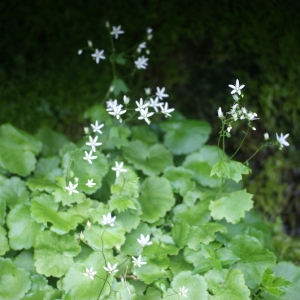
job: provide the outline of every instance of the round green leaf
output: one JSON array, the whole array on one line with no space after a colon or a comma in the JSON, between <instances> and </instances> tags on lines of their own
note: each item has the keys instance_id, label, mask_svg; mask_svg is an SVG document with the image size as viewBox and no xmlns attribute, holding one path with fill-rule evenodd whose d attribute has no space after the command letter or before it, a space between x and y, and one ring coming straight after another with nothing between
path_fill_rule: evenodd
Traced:
<instances>
[{"instance_id":1,"label":"round green leaf","mask_svg":"<svg viewBox=\"0 0 300 300\"><path fill-rule=\"evenodd\" d=\"M239 223L240 219L244 217L245 211L249 211L253 206L253 202L251 199L253 195L246 192L246 189L241 191L235 191L230 193L223 197L222 197L215 201L212 201L209 206L209 209L211 212L212 217L216 220L221 220L222 218L226 218L227 222L230 222L234 224Z\"/></svg>"},{"instance_id":2,"label":"round green leaf","mask_svg":"<svg viewBox=\"0 0 300 300\"><path fill-rule=\"evenodd\" d=\"M9 124L5 124L0 127L0 167L7 170L12 173L15 173L21 176L28 176L35 167L36 162L35 155L39 153L42 147L42 143L32 136L22 131L15 128Z\"/></svg>"},{"instance_id":3,"label":"round green leaf","mask_svg":"<svg viewBox=\"0 0 300 300\"><path fill-rule=\"evenodd\" d=\"M165 216L166 212L170 210L175 204L175 199L173 195L172 188L169 181L165 178L153 177L149 177L144 180L142 185L141 192L139 199L141 205L142 211L141 219L146 222L153 223L160 218Z\"/></svg>"},{"instance_id":4,"label":"round green leaf","mask_svg":"<svg viewBox=\"0 0 300 300\"><path fill-rule=\"evenodd\" d=\"M128 146L122 148L124 156L128 161L134 165L137 170L142 170L144 174L151 176L157 175L163 172L165 168L173 164L172 159L172 155L164 146L160 144L156 144L152 146L149 146L141 141L138 140L130 141Z\"/></svg>"},{"instance_id":5,"label":"round green leaf","mask_svg":"<svg viewBox=\"0 0 300 300\"><path fill-rule=\"evenodd\" d=\"M45 231L40 234L37 238L35 248L34 259L35 257L35 265L37 272L46 276L50 276L59 277L63 276L73 264L73 257L77 255L80 251L80 247L77 242L75 237L67 234L61 236L49 231Z\"/></svg>"},{"instance_id":6,"label":"round green leaf","mask_svg":"<svg viewBox=\"0 0 300 300\"><path fill-rule=\"evenodd\" d=\"M249 288L254 289L258 287L261 282L263 272L268 268L274 266L276 262L276 258L275 255L266 249L264 249L256 238L245 235L246 236L237 236L232 239L227 245L234 255L240 258L233 266L233 268L241 270L244 274L245 279L246 283Z\"/></svg>"},{"instance_id":7,"label":"round green leaf","mask_svg":"<svg viewBox=\"0 0 300 300\"><path fill-rule=\"evenodd\" d=\"M211 270L204 275L204 276L208 284L208 289L212 292L214 300L221 300L225 299L238 300L250 300L250 291L245 284L243 273L239 270L229 270L231 271L225 270L220 271L218 270Z\"/></svg>"},{"instance_id":8,"label":"round green leaf","mask_svg":"<svg viewBox=\"0 0 300 300\"><path fill-rule=\"evenodd\" d=\"M8 259L0 258L0 299L3 300L12 300L12 299L16 300L23 299L24 295L30 289L30 285L29 273L24 270L25 269L18 268Z\"/></svg>"},{"instance_id":9,"label":"round green leaf","mask_svg":"<svg viewBox=\"0 0 300 300\"><path fill-rule=\"evenodd\" d=\"M7 224L9 228L9 236L11 248L15 250L28 249L32 247L35 243L36 238L39 233L43 230L43 225L39 224L31 217L30 212L30 204L26 203L27 204L20 204L14 207L9 213L7 217Z\"/></svg>"},{"instance_id":10,"label":"round green leaf","mask_svg":"<svg viewBox=\"0 0 300 300\"><path fill-rule=\"evenodd\" d=\"M0 254L1 256L5 254L6 252L10 250L10 249L6 235L7 234L5 229L4 228L0 226Z\"/></svg>"},{"instance_id":11,"label":"round green leaf","mask_svg":"<svg viewBox=\"0 0 300 300\"><path fill-rule=\"evenodd\" d=\"M164 122L160 124L161 129L166 132L164 139L164 143L166 146L173 154L178 155L191 153L201 148L207 141L211 132L211 127L206 121L188 120L169 120L171 121Z\"/></svg>"},{"instance_id":12,"label":"round green leaf","mask_svg":"<svg viewBox=\"0 0 300 300\"><path fill-rule=\"evenodd\" d=\"M164 293L164 297L170 300L186 299L189 300L208 300L207 284L203 276L198 275L194 275L189 271L184 271L175 276L174 277L170 289ZM179 297L179 292L182 287L184 287L186 291L186 297Z\"/></svg>"}]
</instances>

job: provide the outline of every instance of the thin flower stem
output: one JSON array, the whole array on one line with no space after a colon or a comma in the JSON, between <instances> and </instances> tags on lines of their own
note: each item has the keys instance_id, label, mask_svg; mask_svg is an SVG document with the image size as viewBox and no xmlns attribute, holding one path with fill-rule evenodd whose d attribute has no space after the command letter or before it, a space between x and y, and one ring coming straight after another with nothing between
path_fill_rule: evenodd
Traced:
<instances>
[{"instance_id":1,"label":"thin flower stem","mask_svg":"<svg viewBox=\"0 0 300 300\"><path fill-rule=\"evenodd\" d=\"M109 275L107 273L105 280L105 281L101 289L97 299L99 300L105 285L107 282L109 284L111 291L112 289L107 279L108 279Z\"/></svg>"},{"instance_id":2,"label":"thin flower stem","mask_svg":"<svg viewBox=\"0 0 300 300\"><path fill-rule=\"evenodd\" d=\"M261 149L265 147L265 144L264 144L260 146L254 153L251 157L246 160L243 164L247 164Z\"/></svg>"},{"instance_id":3,"label":"thin flower stem","mask_svg":"<svg viewBox=\"0 0 300 300\"><path fill-rule=\"evenodd\" d=\"M230 160L235 156L240 149L244 142L249 131L249 127L250 129L249 125L242 141L241 142L239 146L232 156L231 155Z\"/></svg>"}]
</instances>

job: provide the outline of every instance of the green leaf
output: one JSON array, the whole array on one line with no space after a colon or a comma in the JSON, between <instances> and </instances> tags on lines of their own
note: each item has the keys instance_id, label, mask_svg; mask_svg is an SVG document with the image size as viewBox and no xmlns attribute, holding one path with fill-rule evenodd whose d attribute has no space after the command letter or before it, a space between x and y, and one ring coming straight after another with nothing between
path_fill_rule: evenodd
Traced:
<instances>
[{"instance_id":1,"label":"green leaf","mask_svg":"<svg viewBox=\"0 0 300 300\"><path fill-rule=\"evenodd\" d=\"M30 203L21 204L14 207L9 213L7 217L7 225L9 228L9 236L11 248L15 250L28 249L32 247L35 243L36 238L39 233L43 230L43 225L39 224L31 217L30 212Z\"/></svg>"},{"instance_id":2,"label":"green leaf","mask_svg":"<svg viewBox=\"0 0 300 300\"><path fill-rule=\"evenodd\" d=\"M266 269L262 276L262 286L264 287L265 291L272 295L276 297L281 297L286 294L286 293L292 285L293 284L289 281L285 280L283 277L279 276L275 277L274 272L270 269Z\"/></svg>"},{"instance_id":3,"label":"green leaf","mask_svg":"<svg viewBox=\"0 0 300 300\"><path fill-rule=\"evenodd\" d=\"M243 191L238 191L232 192L223 197L222 197L217 200L211 202L209 206L209 210L211 211L211 216L216 220L221 220L222 218L226 218L227 222L230 222L234 224L239 223L240 219L244 217L245 211L249 211L253 206L253 202L251 199L253 195L246 192L246 190L241 190Z\"/></svg>"},{"instance_id":4,"label":"green leaf","mask_svg":"<svg viewBox=\"0 0 300 300\"><path fill-rule=\"evenodd\" d=\"M113 227L94 225L92 226L92 230L85 230L84 233L85 238L89 245L101 251L102 248L106 249L110 249L114 247L119 247L124 244L125 240L125 230L121 224L116 220L115 224Z\"/></svg>"},{"instance_id":5,"label":"green leaf","mask_svg":"<svg viewBox=\"0 0 300 300\"><path fill-rule=\"evenodd\" d=\"M203 276L197 275L199 274L194 275L189 271L185 271L175 275L171 284L171 288L163 294L165 298L171 300L185 299L190 300L205 300L209 299L209 295L207 291L207 284ZM186 295L188 297L180 297L178 294L183 286L187 290Z\"/></svg>"},{"instance_id":6,"label":"green leaf","mask_svg":"<svg viewBox=\"0 0 300 300\"><path fill-rule=\"evenodd\" d=\"M53 176L61 176L62 171L59 167L61 161L60 157L56 156L52 156L54 157L43 158L39 159L37 163L36 168L34 171L34 176L42 178L46 178L55 182L55 177Z\"/></svg>"},{"instance_id":7,"label":"green leaf","mask_svg":"<svg viewBox=\"0 0 300 300\"><path fill-rule=\"evenodd\" d=\"M158 279L164 278L168 278L170 274L167 270L169 266L169 259L165 256L160 256L146 260L144 256L142 260L147 262L147 264L142 266L141 268L135 268L136 276L141 280L145 282L143 283L149 284Z\"/></svg>"},{"instance_id":8,"label":"green leaf","mask_svg":"<svg viewBox=\"0 0 300 300\"><path fill-rule=\"evenodd\" d=\"M82 116L86 119L91 119L92 122L96 122L97 121L101 123L105 123L109 121L110 120L110 116L107 112L105 107L102 105L97 104L92 106L84 112L84 116ZM103 133L105 136L106 127L108 126L105 126L100 130L104 132ZM107 133L108 135L108 132Z\"/></svg>"},{"instance_id":9,"label":"green leaf","mask_svg":"<svg viewBox=\"0 0 300 300\"><path fill-rule=\"evenodd\" d=\"M233 254L241 259L233 265L233 268L241 270L244 274L245 279L246 283L249 288L254 289L260 285L263 272L268 268L274 266L276 261L275 255L266 249L264 249L256 238L245 235L246 236L237 236L232 239L227 245L228 249L232 251Z\"/></svg>"},{"instance_id":10,"label":"green leaf","mask_svg":"<svg viewBox=\"0 0 300 300\"><path fill-rule=\"evenodd\" d=\"M29 202L29 192L28 192L24 181L23 181L18 177L11 177L11 178L4 179L6 180L0 182L0 204L1 202L5 203L11 208L18 204L25 203Z\"/></svg>"},{"instance_id":11,"label":"green leaf","mask_svg":"<svg viewBox=\"0 0 300 300\"><path fill-rule=\"evenodd\" d=\"M243 179L242 178L242 174L249 174L251 170L251 169L239 162L231 160L229 161L221 160L213 166L212 170L210 175L212 176L215 174L220 178L224 177L227 179L232 179L236 182L238 182Z\"/></svg>"},{"instance_id":12,"label":"green leaf","mask_svg":"<svg viewBox=\"0 0 300 300\"><path fill-rule=\"evenodd\" d=\"M172 228L172 237L173 237L175 242L178 247L183 248L186 244L188 235L190 231L190 227L187 223L183 222L181 223L175 223L173 227Z\"/></svg>"},{"instance_id":13,"label":"green leaf","mask_svg":"<svg viewBox=\"0 0 300 300\"><path fill-rule=\"evenodd\" d=\"M125 94L130 90L126 84L122 79L115 77L114 78L114 79L112 83L113 89L114 87L113 92L115 96L118 96L122 91Z\"/></svg>"},{"instance_id":14,"label":"green leaf","mask_svg":"<svg viewBox=\"0 0 300 300\"><path fill-rule=\"evenodd\" d=\"M204 145L198 152L188 155L182 165L184 167L194 172L194 180L203 186L215 187L219 187L221 183L221 179L215 175L210 177L211 170L214 165L220 160L220 156L223 157L226 155L217 147Z\"/></svg>"},{"instance_id":15,"label":"green leaf","mask_svg":"<svg viewBox=\"0 0 300 300\"><path fill-rule=\"evenodd\" d=\"M211 132L211 127L206 121L188 120L172 120L160 123L161 129L166 132L164 139L164 143L169 150L175 155L188 154L193 152L201 148L207 141Z\"/></svg>"},{"instance_id":16,"label":"green leaf","mask_svg":"<svg viewBox=\"0 0 300 300\"><path fill-rule=\"evenodd\" d=\"M195 182L192 182L191 179L193 176L193 172L182 167L178 167L170 166L172 167L167 167L164 172L164 177L168 179L170 182L175 192L179 193L182 197L183 196L189 191L193 191L195 187Z\"/></svg>"},{"instance_id":17,"label":"green leaf","mask_svg":"<svg viewBox=\"0 0 300 300\"><path fill-rule=\"evenodd\" d=\"M123 225L124 229L125 227L126 232L131 232L132 229L136 229L140 222L140 220L139 213L135 210L131 210L131 209L124 212L119 213L118 215L118 219L122 221Z\"/></svg>"},{"instance_id":18,"label":"green leaf","mask_svg":"<svg viewBox=\"0 0 300 300\"><path fill-rule=\"evenodd\" d=\"M42 148L41 152L44 157L47 157L52 156L57 154L64 144L68 142L68 139L62 134L54 131L48 127L43 127L38 130L38 131L36 135L42 142Z\"/></svg>"},{"instance_id":19,"label":"green leaf","mask_svg":"<svg viewBox=\"0 0 300 300\"><path fill-rule=\"evenodd\" d=\"M128 139L126 139L130 136L130 132L129 128L120 126L114 126L110 129L109 136L109 141L119 149L124 146L127 146L128 144Z\"/></svg>"},{"instance_id":20,"label":"green leaf","mask_svg":"<svg viewBox=\"0 0 300 300\"><path fill-rule=\"evenodd\" d=\"M38 273L48 276L60 277L64 275L74 263L73 258L75 256L79 253L81 248L76 240L75 236L70 235L66 234L61 236L49 231L44 231L37 237L36 242L34 256L35 262L35 266Z\"/></svg>"},{"instance_id":21,"label":"green leaf","mask_svg":"<svg viewBox=\"0 0 300 300\"><path fill-rule=\"evenodd\" d=\"M158 138L156 134L152 131L148 125L146 127L146 125L144 126L132 126L130 127L132 140L139 140L146 144L150 146L156 143L157 143Z\"/></svg>"},{"instance_id":22,"label":"green leaf","mask_svg":"<svg viewBox=\"0 0 300 300\"><path fill-rule=\"evenodd\" d=\"M173 210L174 215L173 220L174 218L174 222L180 222L189 224L191 226L195 226L206 223L211 219L209 210L208 209L210 202L209 198L199 202L195 205L191 207L188 207L188 206L184 204L180 204L176 206Z\"/></svg>"},{"instance_id":23,"label":"green leaf","mask_svg":"<svg viewBox=\"0 0 300 300\"><path fill-rule=\"evenodd\" d=\"M121 299L124 300L137 300L136 296L137 297L135 289L128 281L123 281L125 282L118 282L114 287L114 292L109 294L111 295L106 299L109 300L119 300L121 296Z\"/></svg>"},{"instance_id":24,"label":"green leaf","mask_svg":"<svg viewBox=\"0 0 300 300\"><path fill-rule=\"evenodd\" d=\"M229 299L234 300L250 300L250 291L246 285L244 280L243 273L239 270L221 270L223 271L215 270L211 270L204 275L204 276L208 284L208 288L213 295L212 299L217 300Z\"/></svg>"},{"instance_id":25,"label":"green leaf","mask_svg":"<svg viewBox=\"0 0 300 300\"><path fill-rule=\"evenodd\" d=\"M208 245L208 244L216 239L215 232L219 231L220 232L227 232L226 227L220 224L213 222L209 222L202 225L196 226L192 226L189 233L187 240L187 244L189 248L194 250L196 251L200 249L200 243L202 243Z\"/></svg>"},{"instance_id":26,"label":"green leaf","mask_svg":"<svg viewBox=\"0 0 300 300\"><path fill-rule=\"evenodd\" d=\"M154 176L159 174L163 172L165 168L173 164L172 159L172 155L164 146L160 144L156 144L150 147L146 144L138 140L129 142L128 146L122 148L124 156L128 161L134 165L137 170L142 170L145 175Z\"/></svg>"},{"instance_id":27,"label":"green leaf","mask_svg":"<svg viewBox=\"0 0 300 300\"><path fill-rule=\"evenodd\" d=\"M167 211L171 209L175 203L175 198L174 198L171 186L168 180L164 178L152 177L147 177L142 184L141 193L139 200L142 210L141 220L151 223L156 222L159 218L164 217Z\"/></svg>"},{"instance_id":28,"label":"green leaf","mask_svg":"<svg viewBox=\"0 0 300 300\"><path fill-rule=\"evenodd\" d=\"M34 265L34 259L32 250L23 250L16 256L14 262L17 267L25 270L32 275L32 274L36 274L36 271Z\"/></svg>"},{"instance_id":29,"label":"green leaf","mask_svg":"<svg viewBox=\"0 0 300 300\"><path fill-rule=\"evenodd\" d=\"M73 264L69 267L65 276L62 281L62 286L63 290L71 296L70 299L75 300L83 300L98 299L100 291L102 290L101 296L101 300L107 299L107 296L112 292L110 287L112 283L113 278L111 275L108 279L108 284L102 279L106 278L107 272L102 268L107 264L102 253L95 251L82 263L77 263ZM97 272L93 281L87 276L83 275L86 273L86 268L94 268L92 269ZM105 256L107 261L108 261L112 264L115 262L111 260L111 255L106 252Z\"/></svg>"},{"instance_id":30,"label":"green leaf","mask_svg":"<svg viewBox=\"0 0 300 300\"><path fill-rule=\"evenodd\" d=\"M170 257L170 270L172 271L173 275L176 275L184 271L191 271L193 270L193 266L185 260L183 254L181 250L178 255Z\"/></svg>"},{"instance_id":31,"label":"green leaf","mask_svg":"<svg viewBox=\"0 0 300 300\"><path fill-rule=\"evenodd\" d=\"M25 294L30 288L31 282L30 284L29 273L24 270L25 269L18 268L8 259L0 258L0 299L3 300L12 300L12 299L16 300L23 299Z\"/></svg>"},{"instance_id":32,"label":"green leaf","mask_svg":"<svg viewBox=\"0 0 300 300\"><path fill-rule=\"evenodd\" d=\"M47 191L45 192L50 193L53 191L57 189L57 184L47 179L41 178L29 178L26 183L26 184L30 190L35 191Z\"/></svg>"},{"instance_id":33,"label":"green leaf","mask_svg":"<svg viewBox=\"0 0 300 300\"><path fill-rule=\"evenodd\" d=\"M63 234L75 229L79 223L83 221L83 217L79 215L73 215L65 211L58 211L59 204L54 202L52 195L43 194L40 196L36 197L32 199L31 204L31 213L36 222L41 223L47 224L47 222L53 223L52 224L51 230L59 234Z\"/></svg>"},{"instance_id":34,"label":"green leaf","mask_svg":"<svg viewBox=\"0 0 300 300\"><path fill-rule=\"evenodd\" d=\"M221 261L222 265L226 267L230 266L236 262L240 260L240 258L236 256L232 253L232 251L227 248L218 248L216 252L216 257Z\"/></svg>"},{"instance_id":35,"label":"green leaf","mask_svg":"<svg viewBox=\"0 0 300 300\"><path fill-rule=\"evenodd\" d=\"M28 176L35 167L36 161L35 156L41 151L42 143L32 136L22 131L15 128L9 124L5 124L0 127L0 167L13 173L17 174L21 176Z\"/></svg>"},{"instance_id":36,"label":"green leaf","mask_svg":"<svg viewBox=\"0 0 300 300\"><path fill-rule=\"evenodd\" d=\"M2 227L0 225L0 256L4 255L6 252L10 250L10 245L9 247L8 241L6 235L7 234L6 230Z\"/></svg>"},{"instance_id":37,"label":"green leaf","mask_svg":"<svg viewBox=\"0 0 300 300\"><path fill-rule=\"evenodd\" d=\"M75 149L66 153L63 157L62 166L69 175L71 171L74 177L79 179L77 190L84 192L89 195L93 193L100 188L102 183L103 177L107 174L108 170L108 163L107 159L105 155L97 151L93 153L94 156L98 156L93 161L92 165L82 158L85 156L84 151L79 149ZM96 184L94 187L90 188L86 185L89 179L93 179Z\"/></svg>"}]
</instances>

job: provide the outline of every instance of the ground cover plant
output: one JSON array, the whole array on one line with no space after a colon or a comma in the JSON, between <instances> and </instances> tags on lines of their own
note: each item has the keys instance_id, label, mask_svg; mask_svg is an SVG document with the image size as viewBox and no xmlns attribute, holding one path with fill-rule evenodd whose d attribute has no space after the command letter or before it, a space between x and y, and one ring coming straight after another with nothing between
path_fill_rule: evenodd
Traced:
<instances>
[{"instance_id":1,"label":"ground cover plant","mask_svg":"<svg viewBox=\"0 0 300 300\"><path fill-rule=\"evenodd\" d=\"M100 50L89 40L87 49L79 50L78 55L89 54L99 66L108 60L112 67L112 80L107 90L105 106L96 105L85 111L84 116L87 121L83 138L75 143L48 128L40 128L35 137L8 124L0 126L0 240L0 299L240 299L296 299L299 292L300 269L291 263L279 261L273 251L271 237L272 229L253 209L253 196L242 186L242 176L251 173L251 161L263 147L277 147L281 150L288 145L288 133L265 134L258 143L257 151L243 163L234 160L246 138L254 131L258 116L243 106L243 87L238 80L227 88L232 94L231 108L220 107L216 113L216 121L220 122L219 145L207 145L211 127L206 121L189 120L171 107L165 87L145 88L140 95L130 95L130 90L117 67L129 68L131 77L147 68L150 52L146 45L152 38L152 30L147 28L145 39L128 51L118 52L115 45L126 31L120 26L107 25L112 51ZM239 122L244 122L244 137L234 153L226 153L226 147L230 142L232 128Z\"/></svg>"}]
</instances>

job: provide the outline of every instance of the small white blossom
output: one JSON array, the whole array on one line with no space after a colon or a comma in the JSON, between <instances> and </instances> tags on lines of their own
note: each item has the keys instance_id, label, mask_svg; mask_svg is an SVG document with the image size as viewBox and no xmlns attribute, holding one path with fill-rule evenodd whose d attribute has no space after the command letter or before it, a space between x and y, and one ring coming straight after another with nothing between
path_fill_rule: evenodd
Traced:
<instances>
[{"instance_id":1,"label":"small white blossom","mask_svg":"<svg viewBox=\"0 0 300 300\"><path fill-rule=\"evenodd\" d=\"M116 166L111 169L116 172L116 177L119 177L120 173L125 172L127 172L127 169L124 169L122 168L124 163L122 162L120 162L120 165L116 160L115 165Z\"/></svg>"},{"instance_id":2,"label":"small white blossom","mask_svg":"<svg viewBox=\"0 0 300 300\"><path fill-rule=\"evenodd\" d=\"M101 134L102 134L102 131L100 129L105 125L103 124L98 125L98 121L96 121L94 126L92 123L91 126L93 128L93 132L97 132Z\"/></svg>"},{"instance_id":3,"label":"small white blossom","mask_svg":"<svg viewBox=\"0 0 300 300\"><path fill-rule=\"evenodd\" d=\"M134 110L139 111L140 111L140 110L145 108L149 106L149 102L144 103L142 98L140 98L140 102L136 101L137 108Z\"/></svg>"},{"instance_id":4,"label":"small white blossom","mask_svg":"<svg viewBox=\"0 0 300 300\"><path fill-rule=\"evenodd\" d=\"M118 39L118 35L121 34L122 34L125 32L121 30L121 26L116 26L118 27L113 26L113 29L111 33L110 34L115 36L116 39Z\"/></svg>"},{"instance_id":5,"label":"small white blossom","mask_svg":"<svg viewBox=\"0 0 300 300\"><path fill-rule=\"evenodd\" d=\"M99 146L103 144L100 142L97 143L98 136L96 136L93 140L92 136L89 136L89 142L86 143L86 145L91 146L93 152L96 152L96 148L94 147Z\"/></svg>"},{"instance_id":6,"label":"small white blossom","mask_svg":"<svg viewBox=\"0 0 300 300\"><path fill-rule=\"evenodd\" d=\"M238 93L238 95L241 95L241 89L246 85L241 85L240 87L239 82L239 81L237 78L236 83L235 87L234 85L230 85L228 86L234 90L231 91L231 95L232 94Z\"/></svg>"},{"instance_id":7,"label":"small white blossom","mask_svg":"<svg viewBox=\"0 0 300 300\"><path fill-rule=\"evenodd\" d=\"M124 104L127 104L125 105L129 104L130 100L130 98L125 95L124 95L123 100Z\"/></svg>"},{"instance_id":8,"label":"small white blossom","mask_svg":"<svg viewBox=\"0 0 300 300\"><path fill-rule=\"evenodd\" d=\"M141 267L143 265L147 264L147 262L142 262L141 260L142 258L140 254L137 258L133 257L132 256L133 261L132 262L135 267Z\"/></svg>"},{"instance_id":9,"label":"small white blossom","mask_svg":"<svg viewBox=\"0 0 300 300\"><path fill-rule=\"evenodd\" d=\"M93 45L92 41L88 40L87 43L88 43L88 47L93 47Z\"/></svg>"},{"instance_id":10,"label":"small white blossom","mask_svg":"<svg viewBox=\"0 0 300 300\"><path fill-rule=\"evenodd\" d=\"M93 267L89 268L91 269L86 268L86 273L84 273L84 276L89 276L91 280L94 280L94 276L96 275L97 271L93 271Z\"/></svg>"},{"instance_id":11,"label":"small white blossom","mask_svg":"<svg viewBox=\"0 0 300 300\"><path fill-rule=\"evenodd\" d=\"M83 49L79 49L78 51L78 55L81 55L83 51L81 50Z\"/></svg>"},{"instance_id":12,"label":"small white blossom","mask_svg":"<svg viewBox=\"0 0 300 300\"><path fill-rule=\"evenodd\" d=\"M89 153L86 151L85 152L85 156L82 158L86 160L91 164L92 164L92 160L97 158L97 156L92 156L93 152L93 151L92 149Z\"/></svg>"},{"instance_id":13,"label":"small white blossom","mask_svg":"<svg viewBox=\"0 0 300 300\"><path fill-rule=\"evenodd\" d=\"M117 106L113 106L112 109L114 111L109 111L109 114L113 115L118 119L121 121L122 119L119 117L123 114L126 113L126 110L122 110L123 105L121 104Z\"/></svg>"},{"instance_id":14,"label":"small white blossom","mask_svg":"<svg viewBox=\"0 0 300 300\"><path fill-rule=\"evenodd\" d=\"M138 48L142 48L140 49L145 48L146 48L146 42L142 42L144 43L139 44Z\"/></svg>"},{"instance_id":15,"label":"small white blossom","mask_svg":"<svg viewBox=\"0 0 300 300\"><path fill-rule=\"evenodd\" d=\"M268 133L266 133L268 132L264 133L264 140L269 140L270 138Z\"/></svg>"},{"instance_id":16,"label":"small white blossom","mask_svg":"<svg viewBox=\"0 0 300 300\"><path fill-rule=\"evenodd\" d=\"M99 51L97 48L95 51L96 52L91 55L91 56L95 58L96 63L98 64L101 59L103 59L104 61L105 57L104 54L103 56L104 50Z\"/></svg>"},{"instance_id":17,"label":"small white blossom","mask_svg":"<svg viewBox=\"0 0 300 300\"><path fill-rule=\"evenodd\" d=\"M76 188L78 185L78 183L72 184L70 181L69 184L67 187L64 188L69 191L69 195L72 195L72 193L79 193L76 189Z\"/></svg>"},{"instance_id":18,"label":"small white blossom","mask_svg":"<svg viewBox=\"0 0 300 300\"><path fill-rule=\"evenodd\" d=\"M88 219L86 226L87 225L89 231L91 228L91 223Z\"/></svg>"},{"instance_id":19,"label":"small white blossom","mask_svg":"<svg viewBox=\"0 0 300 300\"><path fill-rule=\"evenodd\" d=\"M219 107L218 112L218 117L220 118L224 118L224 117L221 107Z\"/></svg>"},{"instance_id":20,"label":"small white blossom","mask_svg":"<svg viewBox=\"0 0 300 300\"><path fill-rule=\"evenodd\" d=\"M97 184L93 182L93 179L88 179L88 182L85 184L90 188L91 188Z\"/></svg>"},{"instance_id":21,"label":"small white blossom","mask_svg":"<svg viewBox=\"0 0 300 300\"><path fill-rule=\"evenodd\" d=\"M115 100L109 99L110 100L106 101L107 109L106 108L107 112L112 111L114 110L112 109L118 105L116 98Z\"/></svg>"},{"instance_id":22,"label":"small white blossom","mask_svg":"<svg viewBox=\"0 0 300 300\"><path fill-rule=\"evenodd\" d=\"M141 109L140 112L141 115L138 118L138 119L142 120L144 119L148 125L149 123L150 125L150 120L148 118L152 116L155 113L151 112L148 112L148 107L144 108L146 109Z\"/></svg>"},{"instance_id":23,"label":"small white blossom","mask_svg":"<svg viewBox=\"0 0 300 300\"><path fill-rule=\"evenodd\" d=\"M111 265L108 261L107 266L108 267L103 267L105 271L106 271L111 274L119 271L120 270L116 269L117 267L117 263L113 266L111 266Z\"/></svg>"},{"instance_id":24,"label":"small white blossom","mask_svg":"<svg viewBox=\"0 0 300 300\"><path fill-rule=\"evenodd\" d=\"M161 107L161 111L165 116L166 117L171 117L170 113L174 111L174 108L172 108L168 109L168 102L167 104L166 102L164 107Z\"/></svg>"},{"instance_id":25,"label":"small white blossom","mask_svg":"<svg viewBox=\"0 0 300 300\"><path fill-rule=\"evenodd\" d=\"M152 28L147 28L147 32L148 34L152 33Z\"/></svg>"},{"instance_id":26,"label":"small white blossom","mask_svg":"<svg viewBox=\"0 0 300 300\"><path fill-rule=\"evenodd\" d=\"M162 109L162 107L164 103L160 102L159 103L159 98L157 97L155 97L154 101L153 98L150 98L149 101L149 106L153 108L154 108L155 112L158 112L158 108Z\"/></svg>"},{"instance_id":27,"label":"small white blossom","mask_svg":"<svg viewBox=\"0 0 300 300\"><path fill-rule=\"evenodd\" d=\"M168 97L169 96L168 94L164 94L165 90L165 87L161 88L161 90L158 86L156 89L157 89L156 95L161 101L164 97Z\"/></svg>"},{"instance_id":28,"label":"small white blossom","mask_svg":"<svg viewBox=\"0 0 300 300\"><path fill-rule=\"evenodd\" d=\"M144 88L145 93L146 95L150 95L151 93L151 88Z\"/></svg>"},{"instance_id":29,"label":"small white blossom","mask_svg":"<svg viewBox=\"0 0 300 300\"><path fill-rule=\"evenodd\" d=\"M87 136L89 133L89 128L88 127L84 127L84 132Z\"/></svg>"},{"instance_id":30,"label":"small white blossom","mask_svg":"<svg viewBox=\"0 0 300 300\"><path fill-rule=\"evenodd\" d=\"M187 297L187 295L188 289L184 289L186 288L183 286L179 288L179 292L178 295L183 297Z\"/></svg>"},{"instance_id":31,"label":"small white blossom","mask_svg":"<svg viewBox=\"0 0 300 300\"><path fill-rule=\"evenodd\" d=\"M153 243L151 242L150 241L150 236L149 234L145 237L142 233L140 236L140 239L137 239L138 243L143 247L148 246L146 245L150 245Z\"/></svg>"},{"instance_id":32,"label":"small white blossom","mask_svg":"<svg viewBox=\"0 0 300 300\"><path fill-rule=\"evenodd\" d=\"M134 62L136 66L137 69L146 69L146 68L148 65L147 60L148 62L148 58L147 58L143 56L139 57L138 58L135 62L134 60Z\"/></svg>"},{"instance_id":33,"label":"small white blossom","mask_svg":"<svg viewBox=\"0 0 300 300\"><path fill-rule=\"evenodd\" d=\"M233 127L229 125L227 128L227 131L230 132L232 128Z\"/></svg>"},{"instance_id":34,"label":"small white blossom","mask_svg":"<svg viewBox=\"0 0 300 300\"><path fill-rule=\"evenodd\" d=\"M103 215L103 225L108 225L112 227L114 226L114 223L116 219L116 216L112 217L111 218L111 213L108 213L107 216Z\"/></svg>"},{"instance_id":35,"label":"small white blossom","mask_svg":"<svg viewBox=\"0 0 300 300\"><path fill-rule=\"evenodd\" d=\"M289 134L286 134L284 137L282 133L281 132L281 136L278 136L277 132L276 134L276 138L280 145L279 144L279 149L282 150L283 146L289 146L289 144L286 140L287 137L288 139Z\"/></svg>"}]
</instances>

